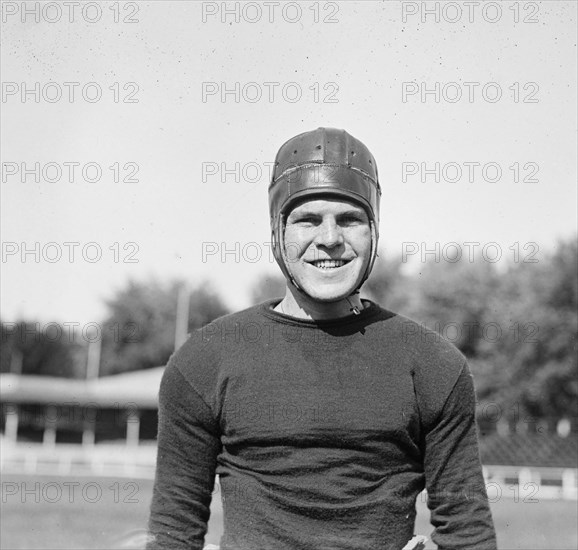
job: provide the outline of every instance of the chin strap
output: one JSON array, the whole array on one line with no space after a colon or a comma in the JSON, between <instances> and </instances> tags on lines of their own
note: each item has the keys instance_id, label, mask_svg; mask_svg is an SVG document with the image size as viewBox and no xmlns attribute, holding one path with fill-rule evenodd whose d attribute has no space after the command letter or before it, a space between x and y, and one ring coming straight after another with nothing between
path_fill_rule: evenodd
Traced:
<instances>
[{"instance_id":1,"label":"chin strap","mask_svg":"<svg viewBox=\"0 0 578 550\"><path fill-rule=\"evenodd\" d=\"M349 298L350 297L347 297L345 298L351 307L350 310L353 314L358 315L360 315L360 311L358 307L352 304ZM358 292L360 291L355 291L351 296L353 296L360 293Z\"/></svg>"}]
</instances>

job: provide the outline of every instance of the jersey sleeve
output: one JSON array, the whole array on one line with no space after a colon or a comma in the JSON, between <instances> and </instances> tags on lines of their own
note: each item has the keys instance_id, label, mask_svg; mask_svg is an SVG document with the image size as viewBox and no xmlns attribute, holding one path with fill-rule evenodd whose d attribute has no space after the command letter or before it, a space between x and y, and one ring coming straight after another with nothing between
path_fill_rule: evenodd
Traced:
<instances>
[{"instance_id":1,"label":"jersey sleeve","mask_svg":"<svg viewBox=\"0 0 578 550\"><path fill-rule=\"evenodd\" d=\"M169 362L162 379L159 396L158 446L156 472L149 522L147 550L202 550L210 513L210 507L215 477L216 464L221 445L218 425L209 407L173 363Z\"/></svg>"},{"instance_id":2,"label":"jersey sleeve","mask_svg":"<svg viewBox=\"0 0 578 550\"><path fill-rule=\"evenodd\" d=\"M428 496L428 506L431 512L431 522L434 527L432 538L440 550L467 548L479 550L497 550L496 538L480 463L475 413L475 397L473 381L468 365L464 362L462 369L439 415L429 428L425 435L424 466Z\"/></svg>"}]
</instances>

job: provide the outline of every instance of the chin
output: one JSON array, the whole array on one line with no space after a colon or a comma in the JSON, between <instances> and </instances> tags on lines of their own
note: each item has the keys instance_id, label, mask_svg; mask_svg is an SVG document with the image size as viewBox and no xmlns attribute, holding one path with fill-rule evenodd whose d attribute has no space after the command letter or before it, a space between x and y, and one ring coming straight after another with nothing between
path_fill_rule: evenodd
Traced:
<instances>
[{"instance_id":1,"label":"chin","mask_svg":"<svg viewBox=\"0 0 578 550\"><path fill-rule=\"evenodd\" d=\"M308 267L292 274L300 290L312 300L316 302L329 304L339 302L351 296L359 284L362 276L362 272L354 263L355 269L340 268L346 270L344 273L332 275L319 273L310 270L315 268Z\"/></svg>"},{"instance_id":2,"label":"chin","mask_svg":"<svg viewBox=\"0 0 578 550\"><path fill-rule=\"evenodd\" d=\"M351 285L345 288L333 289L326 289L323 291L319 291L314 288L307 288L306 284L302 289L310 298L318 302L327 303L332 303L341 301L348 297L353 293L355 286Z\"/></svg>"}]
</instances>

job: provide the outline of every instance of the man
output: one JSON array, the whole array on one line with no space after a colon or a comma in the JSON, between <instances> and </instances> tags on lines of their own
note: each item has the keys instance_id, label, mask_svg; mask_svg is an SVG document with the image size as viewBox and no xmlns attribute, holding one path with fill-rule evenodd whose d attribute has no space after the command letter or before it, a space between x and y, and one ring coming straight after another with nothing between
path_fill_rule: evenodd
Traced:
<instances>
[{"instance_id":1,"label":"man","mask_svg":"<svg viewBox=\"0 0 578 550\"><path fill-rule=\"evenodd\" d=\"M152 539L148 548L202 549L215 477L219 473L225 519L221 550L357 550L362 549L401 550L414 534L416 496L426 487L434 532L432 538L439 548L494 550L496 543L478 453L472 378L462 353L440 337L426 339L415 323L359 297L358 290L370 274L377 252L380 190L375 161L366 146L343 130L321 128L291 138L278 152L268 195L275 257L287 280L286 296L219 319L194 334L169 361L160 390L158 462L149 528Z\"/></svg>"}]
</instances>

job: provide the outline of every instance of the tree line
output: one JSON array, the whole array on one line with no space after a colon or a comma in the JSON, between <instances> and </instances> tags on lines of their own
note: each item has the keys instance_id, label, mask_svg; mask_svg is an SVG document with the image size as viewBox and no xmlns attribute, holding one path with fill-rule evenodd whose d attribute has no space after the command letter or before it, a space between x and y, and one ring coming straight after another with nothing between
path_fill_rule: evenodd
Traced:
<instances>
[{"instance_id":1,"label":"tree line","mask_svg":"<svg viewBox=\"0 0 578 550\"><path fill-rule=\"evenodd\" d=\"M549 254L535 263L511 262L504 266L485 261L427 262L417 266L389 260L387 250L382 250L371 276L364 286L362 295L390 310L415 320L425 328L416 335L423 338L444 338L455 344L467 357L475 379L478 399L496 404L494 413L507 418L521 419L526 415L539 419L578 417L578 362L576 352L578 325L578 248L576 238L560 240ZM165 364L174 350L177 300L185 281L173 281L169 283L131 281L107 301L108 316L91 331L52 323L48 326L27 319L12 323L2 322L2 345L0 349L0 372L85 378L90 346L98 346L100 376L161 366ZM188 332L198 328L231 311L211 285L202 283L188 294ZM251 288L252 303L284 295L284 279L279 275L262 275Z\"/></svg>"}]
</instances>

